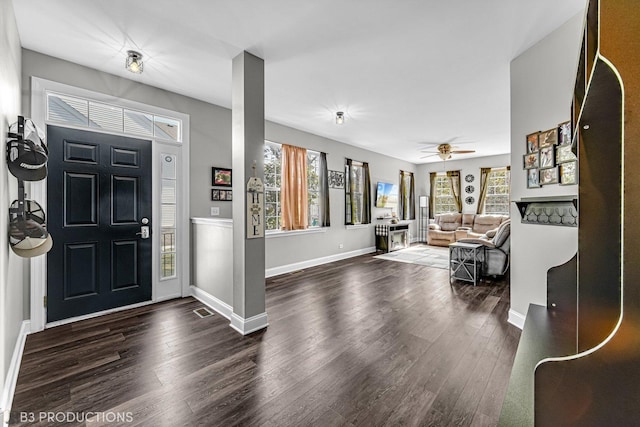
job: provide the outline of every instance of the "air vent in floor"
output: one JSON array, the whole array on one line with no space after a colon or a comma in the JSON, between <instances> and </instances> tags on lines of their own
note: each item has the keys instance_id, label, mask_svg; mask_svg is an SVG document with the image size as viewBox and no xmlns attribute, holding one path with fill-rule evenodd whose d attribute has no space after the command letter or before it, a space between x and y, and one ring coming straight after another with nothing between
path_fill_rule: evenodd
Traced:
<instances>
[{"instance_id":1,"label":"air vent in floor","mask_svg":"<svg viewBox=\"0 0 640 427\"><path fill-rule=\"evenodd\" d=\"M199 308L192 311L201 318L209 317L213 315L213 313L209 310L206 308Z\"/></svg>"}]
</instances>

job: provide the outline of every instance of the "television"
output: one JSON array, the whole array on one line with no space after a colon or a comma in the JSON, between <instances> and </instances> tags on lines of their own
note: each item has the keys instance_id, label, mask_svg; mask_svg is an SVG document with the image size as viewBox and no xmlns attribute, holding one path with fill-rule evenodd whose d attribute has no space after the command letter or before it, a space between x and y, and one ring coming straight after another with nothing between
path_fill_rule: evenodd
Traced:
<instances>
[{"instance_id":1,"label":"television","mask_svg":"<svg viewBox=\"0 0 640 427\"><path fill-rule=\"evenodd\" d=\"M389 183L382 182L378 182L377 185L376 197L376 201L375 206L379 208L397 208L398 204L398 185Z\"/></svg>"}]
</instances>

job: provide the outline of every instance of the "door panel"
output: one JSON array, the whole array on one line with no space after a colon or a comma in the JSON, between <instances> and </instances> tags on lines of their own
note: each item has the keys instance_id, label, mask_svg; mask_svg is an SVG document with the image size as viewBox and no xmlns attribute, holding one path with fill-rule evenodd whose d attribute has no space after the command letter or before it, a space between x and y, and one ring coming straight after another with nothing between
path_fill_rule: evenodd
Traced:
<instances>
[{"instance_id":1,"label":"door panel","mask_svg":"<svg viewBox=\"0 0 640 427\"><path fill-rule=\"evenodd\" d=\"M64 171L64 184L63 199L65 218L65 224L67 227L76 226L94 226L98 224L98 174L74 173Z\"/></svg>"},{"instance_id":2,"label":"door panel","mask_svg":"<svg viewBox=\"0 0 640 427\"><path fill-rule=\"evenodd\" d=\"M48 125L47 134L49 150L47 193L48 203L48 216L47 227L54 239L54 246L47 256L47 321L49 322L151 300L151 238L143 239L139 235L142 217L149 219L148 225L152 227L152 210L151 142L137 139L58 127Z\"/></svg>"}]
</instances>

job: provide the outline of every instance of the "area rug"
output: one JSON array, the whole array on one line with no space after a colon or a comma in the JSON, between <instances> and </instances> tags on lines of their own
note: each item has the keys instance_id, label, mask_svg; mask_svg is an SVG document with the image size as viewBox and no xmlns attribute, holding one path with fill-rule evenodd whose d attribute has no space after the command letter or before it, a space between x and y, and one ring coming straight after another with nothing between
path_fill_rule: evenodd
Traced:
<instances>
[{"instance_id":1,"label":"area rug","mask_svg":"<svg viewBox=\"0 0 640 427\"><path fill-rule=\"evenodd\" d=\"M415 245L408 248L375 256L374 258L393 261L422 265L435 268L448 269L449 259L449 249L446 247L439 247L424 245Z\"/></svg>"}]
</instances>

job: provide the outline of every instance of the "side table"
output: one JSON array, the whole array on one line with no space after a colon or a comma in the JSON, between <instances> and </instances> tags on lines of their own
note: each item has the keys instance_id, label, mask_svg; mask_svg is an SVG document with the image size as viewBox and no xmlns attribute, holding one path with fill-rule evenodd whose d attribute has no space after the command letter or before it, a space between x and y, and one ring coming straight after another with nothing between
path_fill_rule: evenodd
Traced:
<instances>
[{"instance_id":1,"label":"side table","mask_svg":"<svg viewBox=\"0 0 640 427\"><path fill-rule=\"evenodd\" d=\"M449 280L455 279L472 282L475 286L479 280L482 270L482 265L484 258L484 245L480 244L464 243L457 242L449 244Z\"/></svg>"}]
</instances>

